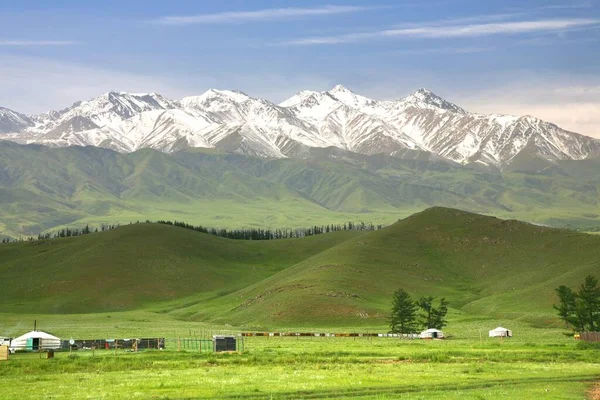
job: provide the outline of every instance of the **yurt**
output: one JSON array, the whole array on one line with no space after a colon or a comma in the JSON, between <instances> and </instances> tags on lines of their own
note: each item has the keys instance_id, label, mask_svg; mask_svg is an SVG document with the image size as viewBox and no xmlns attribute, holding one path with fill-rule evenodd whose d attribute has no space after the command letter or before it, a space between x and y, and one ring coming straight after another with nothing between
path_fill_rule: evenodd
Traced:
<instances>
[{"instance_id":1,"label":"yurt","mask_svg":"<svg viewBox=\"0 0 600 400\"><path fill-rule=\"evenodd\" d=\"M442 331L435 329L431 328L433 329L428 329L420 333L419 336L422 339L443 339L444 335Z\"/></svg>"},{"instance_id":2,"label":"yurt","mask_svg":"<svg viewBox=\"0 0 600 400\"><path fill-rule=\"evenodd\" d=\"M489 337L512 337L512 331L508 329L501 327L499 327L489 331Z\"/></svg>"},{"instance_id":3,"label":"yurt","mask_svg":"<svg viewBox=\"0 0 600 400\"><path fill-rule=\"evenodd\" d=\"M46 350L61 349L61 340L57 337L45 332L39 331L31 331L12 340L10 346L11 351L17 351L21 350L28 351Z\"/></svg>"}]
</instances>

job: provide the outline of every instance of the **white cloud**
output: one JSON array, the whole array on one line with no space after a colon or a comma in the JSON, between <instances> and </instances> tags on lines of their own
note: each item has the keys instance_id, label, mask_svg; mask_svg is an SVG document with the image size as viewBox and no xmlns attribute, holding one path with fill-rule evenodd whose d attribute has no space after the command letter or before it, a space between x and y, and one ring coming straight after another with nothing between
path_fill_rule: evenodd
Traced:
<instances>
[{"instance_id":1,"label":"white cloud","mask_svg":"<svg viewBox=\"0 0 600 400\"><path fill-rule=\"evenodd\" d=\"M23 47L46 46L70 46L82 44L78 41L66 40L0 40L0 47L4 46L17 47Z\"/></svg>"},{"instance_id":2,"label":"white cloud","mask_svg":"<svg viewBox=\"0 0 600 400\"><path fill-rule=\"evenodd\" d=\"M354 13L370 9L373 7L325 5L327 6L311 8L277 8L249 11L225 12L220 13L177 16L167 16L156 19L154 22L165 25L213 24L276 20L315 16L350 13Z\"/></svg>"},{"instance_id":3,"label":"white cloud","mask_svg":"<svg viewBox=\"0 0 600 400\"><path fill-rule=\"evenodd\" d=\"M561 32L572 29L588 27L600 25L600 19L554 19L523 21L517 21L498 23L451 25L442 25L434 23L402 29L392 29L369 32L353 33L341 35L302 38L281 43L283 45L297 45L302 46L313 45L336 44L359 42L373 39L392 38L419 38L424 39L454 38L477 37L495 35L510 35L541 32Z\"/></svg>"}]
</instances>

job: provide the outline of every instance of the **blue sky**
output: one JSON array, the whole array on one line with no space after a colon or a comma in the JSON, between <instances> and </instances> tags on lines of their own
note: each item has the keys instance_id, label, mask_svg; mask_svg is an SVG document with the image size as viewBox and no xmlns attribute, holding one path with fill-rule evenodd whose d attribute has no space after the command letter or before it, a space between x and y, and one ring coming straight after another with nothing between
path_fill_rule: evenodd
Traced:
<instances>
[{"instance_id":1,"label":"blue sky","mask_svg":"<svg viewBox=\"0 0 600 400\"><path fill-rule=\"evenodd\" d=\"M600 0L567 0L557 1L521 0L489 1L474 0L338 1L168 1L24 1L0 2L0 105L28 114L65 107L77 100L90 98L110 90L157 92L175 98L202 93L210 87L242 90L251 95L279 102L302 89L326 90L340 83L361 94L379 99L399 98L423 86L472 111L535 115L581 133L600 136Z\"/></svg>"}]
</instances>

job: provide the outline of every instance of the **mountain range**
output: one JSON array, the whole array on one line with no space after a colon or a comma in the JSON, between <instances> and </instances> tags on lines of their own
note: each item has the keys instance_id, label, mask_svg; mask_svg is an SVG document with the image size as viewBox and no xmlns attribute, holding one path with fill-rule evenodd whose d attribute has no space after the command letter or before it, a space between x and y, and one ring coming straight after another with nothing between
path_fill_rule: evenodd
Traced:
<instances>
[{"instance_id":1,"label":"mountain range","mask_svg":"<svg viewBox=\"0 0 600 400\"><path fill-rule=\"evenodd\" d=\"M383 153L392 156L414 150L421 151L461 164L477 164L504 169L524 158L550 161L586 159L600 154L600 140L566 131L551 123L529 116L486 115L471 113L425 89L421 89L402 99L390 101L378 101L358 95L343 86L339 85L326 92L302 91L278 105L237 91L211 89L199 96L186 97L179 101L168 99L156 93L140 94L121 92L109 92L91 100L78 102L67 108L38 115L26 115L0 107L0 138L24 144L41 144L53 147L92 146L107 148L122 153L128 153L147 148L172 153L190 148L212 148L223 151L272 159L309 159L314 148L334 148L366 155Z\"/></svg>"},{"instance_id":2,"label":"mountain range","mask_svg":"<svg viewBox=\"0 0 600 400\"><path fill-rule=\"evenodd\" d=\"M90 146L53 147L0 141L0 236L17 238L63 227L124 223L135 221L170 219L217 228L224 227L291 228L352 221L388 225L403 217L431 206L446 206L509 218L516 218L545 225L600 230L600 159L550 161L526 154L516 158L504 169L483 167L479 164L461 165L430 153L414 150L398 150L393 156L384 154L365 155L334 148L308 148L303 159L257 157L212 149L190 148L168 154L157 150L143 149L128 153Z\"/></svg>"}]
</instances>

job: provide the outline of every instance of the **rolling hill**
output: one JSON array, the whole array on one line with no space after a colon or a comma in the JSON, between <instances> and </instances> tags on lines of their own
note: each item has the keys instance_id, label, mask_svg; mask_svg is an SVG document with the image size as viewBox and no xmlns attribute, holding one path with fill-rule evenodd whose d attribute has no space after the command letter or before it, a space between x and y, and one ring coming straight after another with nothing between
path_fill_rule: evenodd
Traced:
<instances>
[{"instance_id":1,"label":"rolling hill","mask_svg":"<svg viewBox=\"0 0 600 400\"><path fill-rule=\"evenodd\" d=\"M587 275L600 271L600 237L479 215L448 208L435 207L413 215L379 231L367 232L340 232L301 239L274 241L232 241L170 226L147 224L130 225L111 231L79 237L0 246L0 273L11 281L0 294L0 307L9 312L86 312L140 309L154 310L180 318L241 326L384 326L392 292L401 286L415 297L430 294L449 298L453 315L459 314L519 320L536 324L557 324L552 305L555 301L553 289L561 284L576 285Z\"/></svg>"},{"instance_id":2,"label":"rolling hill","mask_svg":"<svg viewBox=\"0 0 600 400\"><path fill-rule=\"evenodd\" d=\"M159 302L195 295L214 297L245 287L299 262L309 256L362 233L358 232L341 232L319 237L312 237L299 241L282 240L265 242L235 241L162 224L133 224L110 231L75 237L11 244L0 246L0 274L13 281L0 292L0 302L5 312L30 312L85 313L112 310L128 310Z\"/></svg>"}]
</instances>

